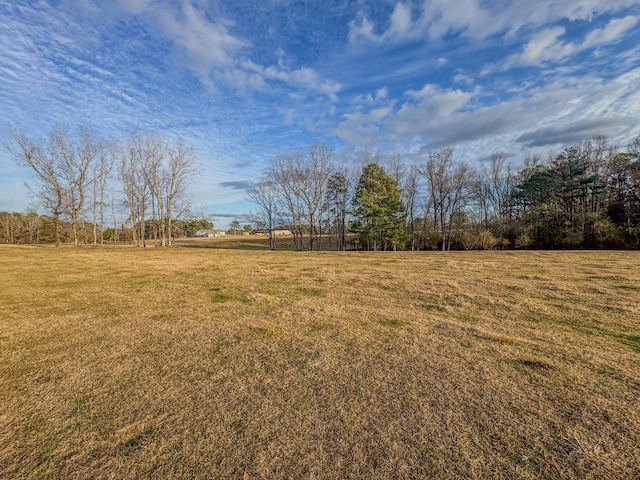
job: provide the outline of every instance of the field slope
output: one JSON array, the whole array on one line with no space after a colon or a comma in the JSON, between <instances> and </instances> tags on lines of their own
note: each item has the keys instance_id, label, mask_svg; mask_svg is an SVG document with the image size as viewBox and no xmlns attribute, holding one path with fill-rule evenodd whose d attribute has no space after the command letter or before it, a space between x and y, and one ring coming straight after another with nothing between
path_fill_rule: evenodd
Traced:
<instances>
[{"instance_id":1,"label":"field slope","mask_svg":"<svg viewBox=\"0 0 640 480\"><path fill-rule=\"evenodd\" d=\"M0 247L0 478L329 478L640 478L640 252L314 253L196 248L116 249Z\"/></svg>"}]
</instances>

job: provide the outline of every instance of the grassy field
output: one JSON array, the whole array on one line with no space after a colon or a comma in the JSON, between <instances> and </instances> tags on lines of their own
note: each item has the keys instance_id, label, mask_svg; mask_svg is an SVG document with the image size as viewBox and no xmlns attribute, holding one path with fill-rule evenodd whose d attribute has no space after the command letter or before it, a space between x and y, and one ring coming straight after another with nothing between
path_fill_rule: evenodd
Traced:
<instances>
[{"instance_id":1,"label":"grassy field","mask_svg":"<svg viewBox=\"0 0 640 480\"><path fill-rule=\"evenodd\" d=\"M308 253L263 250L253 239L231 239L225 248L80 248L0 247L0 478L224 478L251 479L576 478L640 478L640 252ZM219 242L195 242L190 246L225 246Z\"/></svg>"}]
</instances>

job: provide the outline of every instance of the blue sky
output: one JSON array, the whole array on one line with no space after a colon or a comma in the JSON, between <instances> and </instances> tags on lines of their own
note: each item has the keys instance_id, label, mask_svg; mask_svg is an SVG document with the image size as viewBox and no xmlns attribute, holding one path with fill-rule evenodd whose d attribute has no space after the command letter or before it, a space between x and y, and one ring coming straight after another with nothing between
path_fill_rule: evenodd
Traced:
<instances>
[{"instance_id":1,"label":"blue sky","mask_svg":"<svg viewBox=\"0 0 640 480\"><path fill-rule=\"evenodd\" d=\"M0 131L14 123L35 138L44 138L55 124L89 124L99 136L117 138L133 130L155 130L170 140L181 136L195 151L202 170L191 191L195 211L214 215L221 226L252 208L245 200L247 186L262 174L271 157L321 140L334 148L339 162L351 162L357 149L400 150L407 163L421 163L428 151L450 145L457 159L475 165L497 152L505 152L516 167L529 154L547 154L596 134L605 134L622 146L640 132L640 3L636 0L426 0L422 1L258 0L215 1L206 0L66 0L34 1L8 0L0 3ZM17 166L4 150L0 152L0 210L21 211L32 203L24 184L31 172Z\"/></svg>"}]
</instances>

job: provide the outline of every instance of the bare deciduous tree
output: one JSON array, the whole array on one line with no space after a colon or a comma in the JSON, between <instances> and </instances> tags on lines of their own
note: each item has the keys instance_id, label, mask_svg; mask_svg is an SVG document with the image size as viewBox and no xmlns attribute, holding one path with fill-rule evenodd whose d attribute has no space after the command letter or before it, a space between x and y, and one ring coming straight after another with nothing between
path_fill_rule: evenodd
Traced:
<instances>
[{"instance_id":1,"label":"bare deciduous tree","mask_svg":"<svg viewBox=\"0 0 640 480\"><path fill-rule=\"evenodd\" d=\"M455 165L453 161L453 149L444 147L441 151L430 153L425 168L421 172L426 178L434 220L434 233L439 230L442 240L441 250L448 250L451 246L451 233L453 225L452 216L462 208L464 201L470 173L469 167L465 164Z\"/></svg>"},{"instance_id":2,"label":"bare deciduous tree","mask_svg":"<svg viewBox=\"0 0 640 480\"><path fill-rule=\"evenodd\" d=\"M21 130L13 128L11 132L13 142L17 148L10 144L5 144L5 148L15 157L20 164L30 167L37 176L31 183L27 183L27 187L34 196L38 199L40 204L51 214L54 221L54 233L56 246L60 246L60 218L65 210L65 190L63 186L63 179L59 176L58 157L51 141L47 146L34 142Z\"/></svg>"},{"instance_id":3,"label":"bare deciduous tree","mask_svg":"<svg viewBox=\"0 0 640 480\"><path fill-rule=\"evenodd\" d=\"M120 150L120 168L119 173L130 214L130 220L135 245L145 245L147 208L151 208L152 225L155 239L160 235L160 245L164 246L171 245L173 241L173 219L186 203L184 198L189 179L196 173L195 160L192 152L180 139L172 146L155 133L137 133L128 139L126 148Z\"/></svg>"},{"instance_id":4,"label":"bare deciduous tree","mask_svg":"<svg viewBox=\"0 0 640 480\"><path fill-rule=\"evenodd\" d=\"M254 215L254 221L268 229L269 241L269 248L275 251L275 240L274 231L279 213L279 201L277 188L269 178L264 178L259 180L257 184L248 192L248 196L249 200L256 204L258 208L258 212Z\"/></svg>"},{"instance_id":5,"label":"bare deciduous tree","mask_svg":"<svg viewBox=\"0 0 640 480\"><path fill-rule=\"evenodd\" d=\"M136 155L139 160L142 174L145 182L149 191L149 199L151 203L151 214L154 239L157 243L159 230L161 235L161 246L167 245L165 222L165 213L166 207L163 194L167 180L167 175L163 168L165 160L167 156L167 145L156 133L147 133L145 134L137 134L134 138L134 142Z\"/></svg>"},{"instance_id":6,"label":"bare deciduous tree","mask_svg":"<svg viewBox=\"0 0 640 480\"><path fill-rule=\"evenodd\" d=\"M331 162L333 155L333 150L322 144L315 144L311 146L308 164L308 174L309 178L308 187L304 195L304 202L306 206L308 220L310 229L309 236L309 250L313 250L313 244L322 222L322 206L326 191L328 180L333 171L333 166ZM321 239L318 237L316 246L318 250L321 248Z\"/></svg>"},{"instance_id":7,"label":"bare deciduous tree","mask_svg":"<svg viewBox=\"0 0 640 480\"><path fill-rule=\"evenodd\" d=\"M186 205L185 198L188 180L194 176L197 172L196 167L195 158L192 150L185 145L182 140L178 140L168 151L169 155L168 165L166 170L164 186L164 201L166 208L166 221L161 222L166 230L167 245L172 245L173 241L172 224L174 217L179 217L178 213L182 206Z\"/></svg>"},{"instance_id":8,"label":"bare deciduous tree","mask_svg":"<svg viewBox=\"0 0 640 480\"><path fill-rule=\"evenodd\" d=\"M105 212L105 194L108 180L114 164L113 149L105 147L99 154L97 159L94 163L91 182L92 182L93 203L92 207L93 215L93 242L94 246L98 244L99 237L101 248L104 244Z\"/></svg>"},{"instance_id":9,"label":"bare deciduous tree","mask_svg":"<svg viewBox=\"0 0 640 480\"><path fill-rule=\"evenodd\" d=\"M481 222L487 229L491 220L503 226L504 222L509 220L511 196L515 182L515 177L504 153L499 152L491 155L488 164L483 164L480 170L477 174L472 175L470 186L473 196L478 206Z\"/></svg>"},{"instance_id":10,"label":"bare deciduous tree","mask_svg":"<svg viewBox=\"0 0 640 480\"><path fill-rule=\"evenodd\" d=\"M30 167L36 175L34 181L27 185L30 190L39 200L42 206L52 214L54 221L56 245L60 245L60 220L63 215L68 215L71 220L75 247L79 245L80 241L79 225L82 220L86 197L86 188L89 181L90 167L102 149L102 145L94 141L88 127L81 126L78 130L78 137L73 141L65 127L58 127L51 132L47 146L33 141L23 132L13 128L12 135L13 141L17 148L12 145L5 145L9 152L23 165Z\"/></svg>"},{"instance_id":11,"label":"bare deciduous tree","mask_svg":"<svg viewBox=\"0 0 640 480\"><path fill-rule=\"evenodd\" d=\"M302 238L304 215L304 205L299 194L300 189L305 187L299 185L299 179L304 178L304 154L298 151L294 151L287 154L280 154L273 161L267 177L278 190L278 197L282 207L283 214L287 216L287 221L293 234L293 239L296 250L302 250Z\"/></svg>"},{"instance_id":12,"label":"bare deciduous tree","mask_svg":"<svg viewBox=\"0 0 640 480\"><path fill-rule=\"evenodd\" d=\"M493 214L501 220L506 220L509 215L510 198L515 182L515 177L504 153L496 153L491 156L489 168L484 167L483 172L489 186L489 201Z\"/></svg>"},{"instance_id":13,"label":"bare deciduous tree","mask_svg":"<svg viewBox=\"0 0 640 480\"><path fill-rule=\"evenodd\" d=\"M308 249L312 250L317 239L321 217L322 206L328 180L333 168L331 162L333 150L321 144L314 144L311 148L308 158L302 151L293 151L286 154L282 154L275 158L267 175L272 184L277 187L283 208L289 218L291 229L294 235L294 242L296 249L302 250L302 234L304 226L308 227Z\"/></svg>"},{"instance_id":14,"label":"bare deciduous tree","mask_svg":"<svg viewBox=\"0 0 640 480\"><path fill-rule=\"evenodd\" d=\"M57 132L55 136L61 153L61 161L62 173L67 181L67 206L71 219L75 246L79 246L79 228L84 210L87 193L86 188L90 180L91 167L104 148L102 144L94 140L90 131L87 127L79 127L78 132L78 143L74 144L65 129Z\"/></svg>"},{"instance_id":15,"label":"bare deciduous tree","mask_svg":"<svg viewBox=\"0 0 640 480\"><path fill-rule=\"evenodd\" d=\"M389 154L386 171L388 172L389 176L395 180L399 186L403 186L407 172L407 168L404 162L401 154L399 150L395 149Z\"/></svg>"},{"instance_id":16,"label":"bare deciduous tree","mask_svg":"<svg viewBox=\"0 0 640 480\"><path fill-rule=\"evenodd\" d=\"M401 191L401 199L407 213L407 230L409 234L409 244L408 248L415 251L415 228L416 198L418 194L419 169L414 165L408 166L406 165L402 155L398 149L394 149L389 156L387 169L389 176L395 180L400 187Z\"/></svg>"},{"instance_id":17,"label":"bare deciduous tree","mask_svg":"<svg viewBox=\"0 0 640 480\"><path fill-rule=\"evenodd\" d=\"M134 246L140 246L141 242L137 225L138 219L138 212L141 210L138 204L139 199L144 199L144 195L139 195L139 190L142 188L139 183L140 176L139 171L141 167L138 157L134 155L131 148L123 147L118 149L119 165L118 173L122 184L122 187L129 213L129 219L132 235L132 239Z\"/></svg>"},{"instance_id":18,"label":"bare deciduous tree","mask_svg":"<svg viewBox=\"0 0 640 480\"><path fill-rule=\"evenodd\" d=\"M346 174L342 172L336 172L329 178L325 198L326 209L330 216L330 228L335 229L337 240L337 250L346 250L347 212L350 195L350 182Z\"/></svg>"},{"instance_id":19,"label":"bare deciduous tree","mask_svg":"<svg viewBox=\"0 0 640 480\"><path fill-rule=\"evenodd\" d=\"M416 205L418 191L419 169L415 166L411 166L402 185L402 195L401 197L407 213L407 217L409 238L409 247L413 251L416 247L415 223Z\"/></svg>"},{"instance_id":20,"label":"bare deciduous tree","mask_svg":"<svg viewBox=\"0 0 640 480\"><path fill-rule=\"evenodd\" d=\"M374 163L381 164L382 162L382 152L376 149L375 151L365 148L357 151L356 156L359 162L361 169L365 167L370 164ZM356 176L360 177L359 176L361 172L356 172Z\"/></svg>"}]
</instances>

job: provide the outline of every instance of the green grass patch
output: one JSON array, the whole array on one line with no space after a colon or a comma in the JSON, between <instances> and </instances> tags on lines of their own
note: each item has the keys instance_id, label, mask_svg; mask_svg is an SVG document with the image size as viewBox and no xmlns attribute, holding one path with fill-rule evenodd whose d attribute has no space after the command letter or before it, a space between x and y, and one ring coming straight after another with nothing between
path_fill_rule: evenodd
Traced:
<instances>
[{"instance_id":1,"label":"green grass patch","mask_svg":"<svg viewBox=\"0 0 640 480\"><path fill-rule=\"evenodd\" d=\"M394 318L392 319L384 319L378 320L378 323L385 326L390 327L401 327L407 325L408 325L409 322L405 320L401 319Z\"/></svg>"},{"instance_id":2,"label":"green grass patch","mask_svg":"<svg viewBox=\"0 0 640 480\"><path fill-rule=\"evenodd\" d=\"M623 335L625 336L618 337L619 341L626 345L627 345L637 352L640 353L640 335Z\"/></svg>"}]
</instances>

